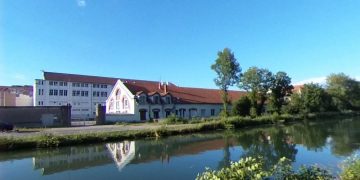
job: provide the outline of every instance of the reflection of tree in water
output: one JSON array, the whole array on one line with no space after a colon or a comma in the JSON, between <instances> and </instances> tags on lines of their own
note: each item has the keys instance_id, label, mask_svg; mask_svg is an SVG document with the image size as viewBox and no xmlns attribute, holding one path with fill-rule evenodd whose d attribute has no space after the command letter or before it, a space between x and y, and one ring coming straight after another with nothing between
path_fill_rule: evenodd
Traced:
<instances>
[{"instance_id":1,"label":"reflection of tree in water","mask_svg":"<svg viewBox=\"0 0 360 180\"><path fill-rule=\"evenodd\" d=\"M326 144L326 140L329 135L328 129L332 129L333 124L331 123L309 123L307 120L303 123L294 125L286 128L287 130L292 136L295 142L295 143L304 145L308 150L310 150L321 151L322 149Z\"/></svg>"},{"instance_id":2,"label":"reflection of tree in water","mask_svg":"<svg viewBox=\"0 0 360 180\"><path fill-rule=\"evenodd\" d=\"M340 122L336 124L333 131L331 135L333 141L331 142L332 146L331 148L333 153L338 155L347 156L352 154L355 150L359 149L360 145L360 123L359 119L355 119L353 120L349 119L349 120L340 121Z\"/></svg>"},{"instance_id":3,"label":"reflection of tree in water","mask_svg":"<svg viewBox=\"0 0 360 180\"><path fill-rule=\"evenodd\" d=\"M240 133L236 135L239 143L242 147L244 151L243 157L252 156L254 157L261 156L264 158L266 167L269 167L274 164L278 162L281 157L285 157L291 160L291 161L295 161L296 153L297 153L296 144L294 144L292 139L283 129L279 128L280 129L273 128L269 128L265 130L256 130L251 132L251 134L247 133Z\"/></svg>"},{"instance_id":4,"label":"reflection of tree in water","mask_svg":"<svg viewBox=\"0 0 360 180\"><path fill-rule=\"evenodd\" d=\"M225 144L223 148L223 159L219 162L218 169L222 169L221 168L230 166L230 163L231 159L230 161L231 156L230 151L230 147L232 146L229 142L229 138L231 138L227 135L225 135L224 140L224 144Z\"/></svg>"},{"instance_id":5,"label":"reflection of tree in water","mask_svg":"<svg viewBox=\"0 0 360 180\"><path fill-rule=\"evenodd\" d=\"M338 119L329 121L322 120L319 122L305 122L301 124L297 124L286 128L290 134L292 134L294 140L297 144L301 144L305 147L311 150L320 151L326 146L326 141L329 136L330 139L332 152L337 155L346 156L351 155L354 151L360 147L359 141L360 139L360 123L359 119L349 119L345 120Z\"/></svg>"}]
</instances>

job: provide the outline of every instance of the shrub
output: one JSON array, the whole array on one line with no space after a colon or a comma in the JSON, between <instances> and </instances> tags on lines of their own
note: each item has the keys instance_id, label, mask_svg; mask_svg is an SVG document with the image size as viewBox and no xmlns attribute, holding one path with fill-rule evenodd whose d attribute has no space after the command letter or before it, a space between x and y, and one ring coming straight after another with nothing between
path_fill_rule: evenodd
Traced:
<instances>
[{"instance_id":1,"label":"shrub","mask_svg":"<svg viewBox=\"0 0 360 180\"><path fill-rule=\"evenodd\" d=\"M250 114L251 103L250 99L246 96L242 96L238 101L235 101L232 107L232 115L239 116L249 116Z\"/></svg>"},{"instance_id":2,"label":"shrub","mask_svg":"<svg viewBox=\"0 0 360 180\"><path fill-rule=\"evenodd\" d=\"M196 179L200 180L211 179L323 179L325 180L334 178L328 171L315 166L310 166L308 167L302 166L298 172L293 171L290 160L284 157L279 160L278 163L268 170L265 167L263 158L259 157L259 158L248 157L240 159L238 162L231 162L230 167L226 167L221 169L217 171L211 170L207 168L206 171L198 175Z\"/></svg>"},{"instance_id":3,"label":"shrub","mask_svg":"<svg viewBox=\"0 0 360 180\"><path fill-rule=\"evenodd\" d=\"M39 138L37 145L39 147L58 147L60 143L60 138L58 136L54 136L53 134L46 133L42 135Z\"/></svg>"},{"instance_id":4,"label":"shrub","mask_svg":"<svg viewBox=\"0 0 360 180\"><path fill-rule=\"evenodd\" d=\"M182 117L177 117L176 115L172 114L171 115L167 117L164 121L165 124L174 124L181 123L185 124L189 122L188 121L184 119L180 118Z\"/></svg>"},{"instance_id":5,"label":"shrub","mask_svg":"<svg viewBox=\"0 0 360 180\"><path fill-rule=\"evenodd\" d=\"M352 157L348 159L342 164L342 167L343 171L340 175L341 179L348 180L356 179L360 179L360 159L356 157Z\"/></svg>"}]
</instances>

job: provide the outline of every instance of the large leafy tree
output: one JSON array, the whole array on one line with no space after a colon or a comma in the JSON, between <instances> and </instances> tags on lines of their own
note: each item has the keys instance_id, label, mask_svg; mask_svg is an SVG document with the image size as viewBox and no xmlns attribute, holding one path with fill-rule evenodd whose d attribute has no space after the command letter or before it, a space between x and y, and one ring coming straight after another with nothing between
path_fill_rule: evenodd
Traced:
<instances>
[{"instance_id":1,"label":"large leafy tree","mask_svg":"<svg viewBox=\"0 0 360 180\"><path fill-rule=\"evenodd\" d=\"M331 74L331 75L327 77L327 91L332 97L334 104L337 108L339 110L359 110L360 108L360 83L357 81L351 78L343 73L338 73L340 74Z\"/></svg>"},{"instance_id":2,"label":"large leafy tree","mask_svg":"<svg viewBox=\"0 0 360 180\"><path fill-rule=\"evenodd\" d=\"M273 80L273 76L271 72L269 70L256 67L250 67L242 76L239 84L239 88L243 89L249 92L249 97L251 101L252 108L257 110L257 115L261 114L261 113L264 108L264 104L267 99L267 94L270 89L272 85Z\"/></svg>"},{"instance_id":3,"label":"large leafy tree","mask_svg":"<svg viewBox=\"0 0 360 180\"><path fill-rule=\"evenodd\" d=\"M283 105L285 100L285 96L290 95L292 92L293 87L291 84L291 79L285 72L279 71L281 72L277 72L274 76L271 88L270 87L271 93L269 101L269 109L274 112L280 113L282 105Z\"/></svg>"},{"instance_id":4,"label":"large leafy tree","mask_svg":"<svg viewBox=\"0 0 360 180\"><path fill-rule=\"evenodd\" d=\"M227 108L229 102L228 95L228 88L238 82L240 78L241 68L234 55L229 48L225 48L223 51L219 51L218 53L218 57L215 62L216 63L211 66L211 69L215 71L217 75L217 76L214 80L215 84L219 87L222 92L222 99L224 107L224 114L226 117L228 113Z\"/></svg>"}]
</instances>

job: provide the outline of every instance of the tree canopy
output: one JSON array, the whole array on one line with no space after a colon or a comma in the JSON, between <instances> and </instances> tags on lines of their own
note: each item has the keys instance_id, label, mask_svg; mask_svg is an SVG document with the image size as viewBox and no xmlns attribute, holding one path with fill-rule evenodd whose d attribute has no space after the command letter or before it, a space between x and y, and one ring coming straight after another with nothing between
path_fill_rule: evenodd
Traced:
<instances>
[{"instance_id":1,"label":"tree canopy","mask_svg":"<svg viewBox=\"0 0 360 180\"><path fill-rule=\"evenodd\" d=\"M219 87L222 92L222 98L224 106L224 112L226 116L227 114L227 105L229 100L228 99L228 87L238 83L239 79L240 79L241 69L240 65L237 61L234 55L229 48L225 48L223 51L219 51L218 53L218 57L215 61L215 64L211 65L211 69L215 71L217 75L217 76L214 80L215 84Z\"/></svg>"}]
</instances>

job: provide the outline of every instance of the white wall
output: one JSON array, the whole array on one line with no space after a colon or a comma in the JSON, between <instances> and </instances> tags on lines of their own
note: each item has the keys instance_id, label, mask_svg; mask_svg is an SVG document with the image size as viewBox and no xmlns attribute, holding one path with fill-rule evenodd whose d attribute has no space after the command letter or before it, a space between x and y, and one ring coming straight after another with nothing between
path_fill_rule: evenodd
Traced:
<instances>
[{"instance_id":1,"label":"white wall","mask_svg":"<svg viewBox=\"0 0 360 180\"><path fill-rule=\"evenodd\" d=\"M100 104L105 105L106 100L110 93L113 88L113 85L106 84L108 88L93 88L93 83L87 83L89 87L73 87L72 84L78 82L67 82L67 86L60 86L58 81L58 85L54 86L49 84L50 81L44 80L36 80L34 86L34 103L33 101L34 106L59 106L64 105L71 104L72 108L72 119L83 118L95 118L96 104ZM50 96L49 93L50 89L63 90L67 90L67 96L59 96L59 91L57 96ZM88 91L88 96L72 96L72 90L83 91ZM93 94L94 91L107 92L107 96L105 97L98 97L94 97ZM40 90L44 92L39 94L39 93Z\"/></svg>"},{"instance_id":2,"label":"white wall","mask_svg":"<svg viewBox=\"0 0 360 180\"><path fill-rule=\"evenodd\" d=\"M20 94L19 93L18 97L15 98L16 107L17 106L32 106L33 104L33 97L28 95Z\"/></svg>"}]
</instances>

